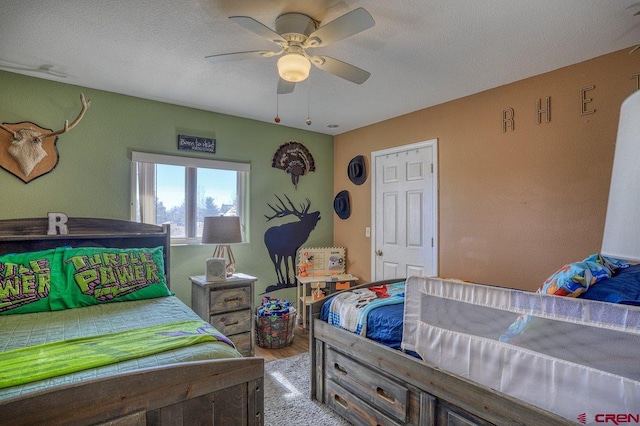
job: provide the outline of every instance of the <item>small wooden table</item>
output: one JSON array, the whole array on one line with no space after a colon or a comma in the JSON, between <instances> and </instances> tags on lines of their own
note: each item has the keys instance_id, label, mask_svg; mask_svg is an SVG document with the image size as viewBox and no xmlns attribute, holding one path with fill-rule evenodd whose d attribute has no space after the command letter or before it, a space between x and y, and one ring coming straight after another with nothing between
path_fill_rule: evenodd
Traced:
<instances>
[{"instance_id":1,"label":"small wooden table","mask_svg":"<svg viewBox=\"0 0 640 426\"><path fill-rule=\"evenodd\" d=\"M325 297L340 290L350 288L359 278L355 277L350 274L326 275L312 275L308 276L296 276L297 285L296 290L296 306L303 330L306 330L307 324L307 317L306 312L309 305L323 297L315 299L310 288L315 284L319 284L323 291ZM340 288L340 283L345 288Z\"/></svg>"}]
</instances>

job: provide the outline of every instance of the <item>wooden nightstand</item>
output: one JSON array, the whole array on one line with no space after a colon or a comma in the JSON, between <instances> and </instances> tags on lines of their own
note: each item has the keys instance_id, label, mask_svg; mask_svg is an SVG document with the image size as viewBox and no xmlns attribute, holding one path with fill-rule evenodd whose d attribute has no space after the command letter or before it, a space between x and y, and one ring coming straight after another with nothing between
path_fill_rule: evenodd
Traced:
<instances>
[{"instance_id":1,"label":"wooden nightstand","mask_svg":"<svg viewBox=\"0 0 640 426\"><path fill-rule=\"evenodd\" d=\"M189 277L192 283L191 298L191 307L201 317L234 342L239 352L244 356L254 356L255 328L255 321L253 315L254 285L257 278L244 274L238 273L224 281L206 281L205 276L201 275Z\"/></svg>"}]
</instances>

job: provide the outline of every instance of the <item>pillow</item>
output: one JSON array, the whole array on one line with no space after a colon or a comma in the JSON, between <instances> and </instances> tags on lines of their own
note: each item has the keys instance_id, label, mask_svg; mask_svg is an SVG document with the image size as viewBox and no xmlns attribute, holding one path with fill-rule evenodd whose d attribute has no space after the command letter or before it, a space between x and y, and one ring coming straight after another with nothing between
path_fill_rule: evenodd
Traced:
<instances>
[{"instance_id":1,"label":"pillow","mask_svg":"<svg viewBox=\"0 0 640 426\"><path fill-rule=\"evenodd\" d=\"M629 268L630 263L616 258L606 257L596 253L586 258L581 262L576 262L565 265L559 270L550 276L536 292L540 293L559 296L578 297L585 297L587 293L593 296L600 295L599 290L587 292L594 284L610 279L614 273ZM509 342L524 331L534 317L524 314L519 316L516 320L498 340L504 342ZM587 297L597 300L595 297Z\"/></svg>"},{"instance_id":2,"label":"pillow","mask_svg":"<svg viewBox=\"0 0 640 426\"><path fill-rule=\"evenodd\" d=\"M576 297L583 293L592 285L609 278L616 272L622 269L629 267L629 263L623 260L603 256L599 254L593 254L582 261L565 265L559 270L549 277L538 290L539 293L561 296Z\"/></svg>"},{"instance_id":3,"label":"pillow","mask_svg":"<svg viewBox=\"0 0 640 426\"><path fill-rule=\"evenodd\" d=\"M607 267L611 271L612 275L616 274L620 270L628 268L633 264L629 262L621 259L604 256L600 254L593 254L585 259L585 261L591 261L599 263Z\"/></svg>"},{"instance_id":4,"label":"pillow","mask_svg":"<svg viewBox=\"0 0 640 426\"><path fill-rule=\"evenodd\" d=\"M51 281L61 281L60 268L56 266L56 248L42 251L7 254L0 257L0 314L29 313L50 311L49 301Z\"/></svg>"},{"instance_id":5,"label":"pillow","mask_svg":"<svg viewBox=\"0 0 640 426\"><path fill-rule=\"evenodd\" d=\"M588 289L593 284L604 279L611 277L611 271L606 267L600 263L589 261L577 262L565 265L546 280L538 291L541 293L560 296L576 297Z\"/></svg>"},{"instance_id":6,"label":"pillow","mask_svg":"<svg viewBox=\"0 0 640 426\"><path fill-rule=\"evenodd\" d=\"M87 306L103 303L146 299L174 295L167 288L162 247L122 249L92 247L94 248L65 248L61 254L62 280L53 282L50 299L51 310L56 310Z\"/></svg>"}]
</instances>

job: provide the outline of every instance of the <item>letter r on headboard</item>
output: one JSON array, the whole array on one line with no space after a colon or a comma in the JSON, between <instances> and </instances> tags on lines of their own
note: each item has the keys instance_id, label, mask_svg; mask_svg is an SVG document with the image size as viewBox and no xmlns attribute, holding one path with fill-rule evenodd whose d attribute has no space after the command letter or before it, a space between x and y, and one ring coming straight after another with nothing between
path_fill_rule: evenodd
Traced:
<instances>
[{"instance_id":1,"label":"letter r on headboard","mask_svg":"<svg viewBox=\"0 0 640 426\"><path fill-rule=\"evenodd\" d=\"M64 235L68 234L68 229L66 224L68 220L67 214L56 212L49 212L48 215L48 235L55 235L59 234Z\"/></svg>"}]
</instances>

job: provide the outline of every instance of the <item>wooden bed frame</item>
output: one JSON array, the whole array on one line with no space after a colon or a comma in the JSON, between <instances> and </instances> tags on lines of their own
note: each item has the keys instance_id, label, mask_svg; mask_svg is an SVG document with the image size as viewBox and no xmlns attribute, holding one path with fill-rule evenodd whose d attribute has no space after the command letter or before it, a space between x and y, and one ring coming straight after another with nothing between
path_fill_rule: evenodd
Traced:
<instances>
[{"instance_id":1,"label":"wooden bed frame","mask_svg":"<svg viewBox=\"0 0 640 426\"><path fill-rule=\"evenodd\" d=\"M2 422L18 425L48 424L91 424L218 425L263 425L263 390L264 364L263 358L233 358L216 360L189 362L145 369L48 389L0 402ZM170 229L168 225L158 226L111 219L68 218L68 235L47 235L48 218L23 219L0 220L0 254L42 250L67 245L78 247L94 246L124 248L151 247L164 246L167 284L169 280Z\"/></svg>"},{"instance_id":2,"label":"wooden bed frame","mask_svg":"<svg viewBox=\"0 0 640 426\"><path fill-rule=\"evenodd\" d=\"M311 399L328 405L353 424L358 425L374 424L381 425L445 425L458 426L481 425L575 425L576 423L515 398L421 361L400 351L389 348L366 338L328 324L318 318L324 299L311 305L310 319ZM365 284L353 288L360 288L397 282L402 279L394 279Z\"/></svg>"}]
</instances>

